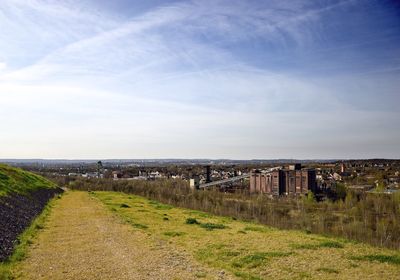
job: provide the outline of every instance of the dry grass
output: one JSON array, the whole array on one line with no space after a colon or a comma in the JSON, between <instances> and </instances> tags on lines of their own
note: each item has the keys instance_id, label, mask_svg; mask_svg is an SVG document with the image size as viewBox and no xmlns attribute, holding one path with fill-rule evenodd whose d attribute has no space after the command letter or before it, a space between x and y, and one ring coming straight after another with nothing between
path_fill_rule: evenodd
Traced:
<instances>
[{"instance_id":1,"label":"dry grass","mask_svg":"<svg viewBox=\"0 0 400 280\"><path fill-rule=\"evenodd\" d=\"M229 272L241 279L336 279L399 279L400 271L400 266L397 261L400 255L398 251L373 247L368 245L296 231L279 230L253 223L242 222L226 217L219 217L197 211L175 208L136 196L110 192L96 192L91 195L104 202L107 207L129 224L133 223L145 225L146 228L139 230L156 238L164 240L173 246L185 251L207 266ZM125 208L118 207L122 204L130 205ZM200 225L219 225L210 227L214 230L209 230L209 226Z\"/></svg>"},{"instance_id":2,"label":"dry grass","mask_svg":"<svg viewBox=\"0 0 400 280\"><path fill-rule=\"evenodd\" d=\"M115 208L114 212L107 211L103 204L92 197L86 192L67 192L61 199L57 200L42 228L27 251L26 258L14 268L13 273L17 279L160 279L195 279L199 277L207 279L219 279L219 272L214 269L204 268L189 254L166 242L164 238L181 238L183 233L172 230L166 231L167 235L152 235L149 227L154 225L144 220L139 220L128 215L122 220L116 217L112 213L121 213L138 208L138 204L135 199L131 200L127 196L122 199L115 197L108 201L111 208ZM148 209L156 209L155 205L147 202L142 206Z\"/></svg>"}]
</instances>

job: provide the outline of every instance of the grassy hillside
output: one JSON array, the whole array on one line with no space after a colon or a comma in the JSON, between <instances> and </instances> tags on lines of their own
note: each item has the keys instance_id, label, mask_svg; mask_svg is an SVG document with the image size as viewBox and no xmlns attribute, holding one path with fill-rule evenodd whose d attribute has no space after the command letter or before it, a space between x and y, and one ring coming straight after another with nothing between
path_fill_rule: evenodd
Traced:
<instances>
[{"instance_id":1,"label":"grassy hillside","mask_svg":"<svg viewBox=\"0 0 400 280\"><path fill-rule=\"evenodd\" d=\"M30 192L39 189L54 188L57 186L50 181L42 177L29 172L23 171L22 169L11 167L0 163L0 197L8 194L13 192L21 194L26 194Z\"/></svg>"},{"instance_id":2,"label":"grassy hillside","mask_svg":"<svg viewBox=\"0 0 400 280\"><path fill-rule=\"evenodd\" d=\"M280 230L258 224L239 221L231 218L211 215L203 212L174 207L132 195L112 192L95 192L91 195L102 201L107 207L124 221L137 230L142 231L156 238L172 244L194 256L201 263L233 275L240 279L335 279L396 279L400 273L400 255L399 251L373 247L365 244L298 231ZM198 275L199 278L208 278L208 275Z\"/></svg>"}]
</instances>

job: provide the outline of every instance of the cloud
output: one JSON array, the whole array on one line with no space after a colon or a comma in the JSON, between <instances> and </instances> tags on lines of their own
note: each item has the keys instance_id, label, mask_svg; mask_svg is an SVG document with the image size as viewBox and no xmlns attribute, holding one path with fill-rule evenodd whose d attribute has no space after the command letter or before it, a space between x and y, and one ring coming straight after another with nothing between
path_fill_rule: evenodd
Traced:
<instances>
[{"instance_id":1,"label":"cloud","mask_svg":"<svg viewBox=\"0 0 400 280\"><path fill-rule=\"evenodd\" d=\"M399 139L399 134L390 129L399 115L392 106L398 102L396 75L382 79L370 72L367 77L334 74L322 77L320 69L326 69L326 56L319 57L313 52L316 44L327 39L325 16L336 10L340 12L357 1L339 1L331 5L311 5L309 1L233 1L187 1L164 5L132 18L116 16L79 2L70 1L56 4L46 1L19 1L3 1L0 5L0 24L6 27L0 31L0 58L4 65L0 64L0 119L3 124L0 144L10 147L1 157L25 156L52 157L163 157L177 156L188 157L288 157L299 155L303 157L344 155L351 150L342 146L359 144L367 150L370 142L373 151L379 154L378 142L393 147L393 139ZM296 62L302 69L311 65L310 72L295 70ZM15 139L30 138L31 146L26 147L24 141ZM330 63L343 63L348 60L337 60L333 56ZM386 99L381 101L376 92L382 93ZM347 53L341 50L337 56L346 57ZM318 148L318 152L313 152L313 145Z\"/></svg>"},{"instance_id":2,"label":"cloud","mask_svg":"<svg viewBox=\"0 0 400 280\"><path fill-rule=\"evenodd\" d=\"M54 49L40 57L37 64L67 64L70 70L80 71L69 64L84 64L84 70L97 72L98 68L111 70L125 68L134 65L143 65L143 60L160 61L170 58L179 59L185 63L194 67L210 67L221 63L220 56L227 56L225 50L218 46L221 42L243 40L256 37L262 38L274 44L284 44L288 39L297 41L300 45L310 35L304 34L310 29L302 27L315 20L321 11L305 12L306 5L304 1L294 1L290 6L278 1L272 1L268 7L257 5L247 5L240 1L236 1L228 6L226 1L197 1L180 3L161 7L126 22L108 18L100 14L84 12L66 6L52 5L37 1L30 1L27 6L19 2L10 9L10 3L5 10L14 16L18 16L21 26L29 26L29 30L16 29L7 18L5 22L10 28L10 32L21 33L20 39L33 38L38 39L37 48L42 50L43 42L48 49L52 44ZM35 54L35 45L32 54L37 57L41 54ZM6 32L4 40L11 35ZM199 38L200 35L204 37L206 42Z\"/></svg>"}]
</instances>

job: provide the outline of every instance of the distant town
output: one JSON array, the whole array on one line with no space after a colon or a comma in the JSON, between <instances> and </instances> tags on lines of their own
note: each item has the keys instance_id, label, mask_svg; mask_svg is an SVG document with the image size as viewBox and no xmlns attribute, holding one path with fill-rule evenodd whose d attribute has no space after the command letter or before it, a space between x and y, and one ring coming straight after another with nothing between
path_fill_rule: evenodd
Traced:
<instances>
[{"instance_id":1,"label":"distant town","mask_svg":"<svg viewBox=\"0 0 400 280\"><path fill-rule=\"evenodd\" d=\"M97 179L101 178L113 180L161 180L165 179L186 181L188 186L199 189L208 188L217 188L224 192L246 191L265 194L270 196L303 195L312 192L319 200L340 195L344 188L353 190L357 192L381 192L389 194L399 191L400 173L400 160L379 159L361 160L290 160L286 159L268 160L219 160L197 159L190 160L182 159L155 159L152 160L2 160L2 162L32 171L48 177L61 178L65 181L72 181L78 179Z\"/></svg>"}]
</instances>

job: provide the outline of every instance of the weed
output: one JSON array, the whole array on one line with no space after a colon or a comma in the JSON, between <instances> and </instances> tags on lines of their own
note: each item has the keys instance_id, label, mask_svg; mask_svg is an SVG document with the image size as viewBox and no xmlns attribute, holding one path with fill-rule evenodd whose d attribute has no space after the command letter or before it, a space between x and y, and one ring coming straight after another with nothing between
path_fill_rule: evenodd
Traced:
<instances>
[{"instance_id":1,"label":"weed","mask_svg":"<svg viewBox=\"0 0 400 280\"><path fill-rule=\"evenodd\" d=\"M400 265L400 256L398 255L388 255L378 254L373 254L375 255L354 256L349 259L355 260L368 261L375 261L383 263L393 264L396 265Z\"/></svg>"},{"instance_id":2,"label":"weed","mask_svg":"<svg viewBox=\"0 0 400 280\"><path fill-rule=\"evenodd\" d=\"M263 232L267 232L269 231L266 227L254 226L246 226L244 229L244 231L248 231Z\"/></svg>"},{"instance_id":3,"label":"weed","mask_svg":"<svg viewBox=\"0 0 400 280\"><path fill-rule=\"evenodd\" d=\"M340 243L335 241L325 241L318 244L291 244L290 246L294 249L302 249L315 250L319 248L344 248L343 244Z\"/></svg>"},{"instance_id":4,"label":"weed","mask_svg":"<svg viewBox=\"0 0 400 280\"><path fill-rule=\"evenodd\" d=\"M187 218L186 220L186 224L201 224L194 218Z\"/></svg>"},{"instance_id":5,"label":"weed","mask_svg":"<svg viewBox=\"0 0 400 280\"><path fill-rule=\"evenodd\" d=\"M149 227L146 225L134 222L131 218L127 217L121 216L125 222L131 225L136 228L141 229L146 229Z\"/></svg>"},{"instance_id":6,"label":"weed","mask_svg":"<svg viewBox=\"0 0 400 280\"><path fill-rule=\"evenodd\" d=\"M290 255L293 253L289 252L260 252L253 254L243 257L237 261L233 263L232 264L233 267L240 268L244 267L251 268L255 268L261 265L267 260L273 258L285 257Z\"/></svg>"},{"instance_id":7,"label":"weed","mask_svg":"<svg viewBox=\"0 0 400 280\"><path fill-rule=\"evenodd\" d=\"M299 278L301 279L305 279L312 278L312 275L310 273L306 272L302 272L300 273L299 274Z\"/></svg>"},{"instance_id":8,"label":"weed","mask_svg":"<svg viewBox=\"0 0 400 280\"><path fill-rule=\"evenodd\" d=\"M184 232L165 232L163 233L165 236L174 237L181 236L187 234Z\"/></svg>"},{"instance_id":9,"label":"weed","mask_svg":"<svg viewBox=\"0 0 400 280\"><path fill-rule=\"evenodd\" d=\"M331 248L344 248L343 244L340 243L335 241L324 241L326 242L321 242L318 246L318 247Z\"/></svg>"},{"instance_id":10,"label":"weed","mask_svg":"<svg viewBox=\"0 0 400 280\"><path fill-rule=\"evenodd\" d=\"M215 229L223 229L228 228L225 225L221 224L207 223L203 223L205 224L200 224L200 227L204 228L209 231L211 231Z\"/></svg>"},{"instance_id":11,"label":"weed","mask_svg":"<svg viewBox=\"0 0 400 280\"><path fill-rule=\"evenodd\" d=\"M36 223L35 228L39 230L44 228L44 225L42 224L37 224Z\"/></svg>"},{"instance_id":12,"label":"weed","mask_svg":"<svg viewBox=\"0 0 400 280\"><path fill-rule=\"evenodd\" d=\"M134 223L130 224L136 228L141 229L146 229L149 227L147 225L136 223Z\"/></svg>"},{"instance_id":13,"label":"weed","mask_svg":"<svg viewBox=\"0 0 400 280\"><path fill-rule=\"evenodd\" d=\"M233 257L238 256L242 253L241 252L237 251L224 251L223 254L228 257Z\"/></svg>"}]
</instances>

